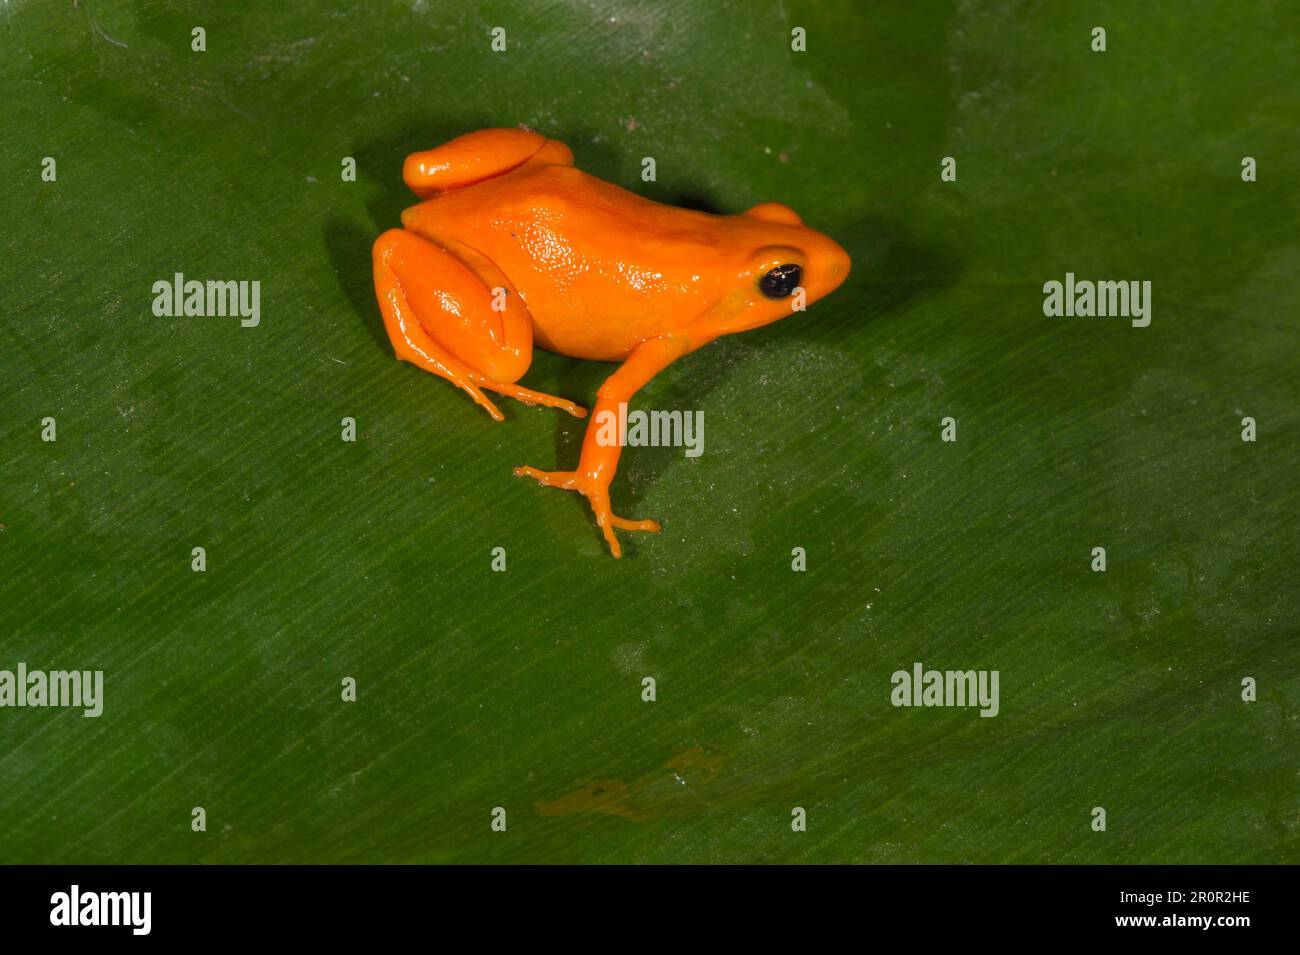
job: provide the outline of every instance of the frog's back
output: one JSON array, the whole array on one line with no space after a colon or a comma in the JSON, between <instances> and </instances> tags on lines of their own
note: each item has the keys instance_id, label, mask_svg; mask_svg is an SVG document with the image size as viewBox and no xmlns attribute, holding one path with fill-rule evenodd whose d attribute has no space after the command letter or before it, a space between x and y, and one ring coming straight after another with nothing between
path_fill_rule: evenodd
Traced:
<instances>
[{"instance_id":1,"label":"frog's back","mask_svg":"<svg viewBox=\"0 0 1300 955\"><path fill-rule=\"evenodd\" d=\"M532 314L539 345L575 357L615 360L626 356L637 343L688 323L719 295L715 265L733 227L731 219L655 203L566 165L531 166L439 196L423 204L412 226L434 238L446 238L465 243L489 258L509 277Z\"/></svg>"}]
</instances>

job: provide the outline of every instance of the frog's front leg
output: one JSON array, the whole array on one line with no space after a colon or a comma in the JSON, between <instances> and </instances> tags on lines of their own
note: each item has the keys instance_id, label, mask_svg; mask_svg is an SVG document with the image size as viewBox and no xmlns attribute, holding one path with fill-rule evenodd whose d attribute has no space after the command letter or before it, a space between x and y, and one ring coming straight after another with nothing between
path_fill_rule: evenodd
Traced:
<instances>
[{"instance_id":1,"label":"frog's front leg","mask_svg":"<svg viewBox=\"0 0 1300 955\"><path fill-rule=\"evenodd\" d=\"M616 472L621 452L621 443L601 441L600 436L611 420L616 421L620 405L629 402L635 393L672 361L691 350L691 346L683 337L669 336L644 342L633 351L615 374L608 378L598 391L592 418L587 429L577 470L569 472L546 472L527 466L514 469L515 475L530 477L547 486L578 491L588 499L597 523L614 557L621 558L621 548L614 529L659 532L661 526L653 520L631 520L614 515L611 507L609 488Z\"/></svg>"},{"instance_id":2,"label":"frog's front leg","mask_svg":"<svg viewBox=\"0 0 1300 955\"><path fill-rule=\"evenodd\" d=\"M505 417L482 390L496 391L524 402L559 408L577 417L585 416L585 410L566 400L527 389L515 384L531 364L533 337L532 317L511 283L489 260L463 245L447 248L399 228L386 231L376 242L373 251L375 292L397 357L442 377L463 389L498 422ZM493 309L494 289L505 289L504 309Z\"/></svg>"}]
</instances>

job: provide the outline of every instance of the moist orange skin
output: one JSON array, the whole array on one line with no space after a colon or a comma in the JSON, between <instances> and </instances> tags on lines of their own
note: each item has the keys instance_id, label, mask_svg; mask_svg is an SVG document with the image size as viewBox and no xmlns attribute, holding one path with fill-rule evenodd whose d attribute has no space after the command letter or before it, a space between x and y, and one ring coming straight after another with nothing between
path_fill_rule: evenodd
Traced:
<instances>
[{"instance_id":1,"label":"moist orange skin","mask_svg":"<svg viewBox=\"0 0 1300 955\"><path fill-rule=\"evenodd\" d=\"M804 225L793 209L767 202L738 215L719 216L658 204L579 171L567 146L534 133L515 129L490 129L464 135L435 149L410 155L404 165L404 180L424 201L402 212L403 228L386 231L373 246L376 295L397 357L452 381L498 420L504 418L484 390L560 409L582 418L587 412L571 402L517 385L530 365L533 345L571 357L623 363L600 389L576 470L550 473L523 466L514 473L585 495L614 557L622 556L615 529L659 531L657 522L614 516L608 494L622 448L596 441L597 425L672 361L719 336L764 325L793 313L791 298L768 298L759 289L759 280L777 265L799 265L805 304L831 293L848 275L850 260L838 243Z\"/></svg>"}]
</instances>

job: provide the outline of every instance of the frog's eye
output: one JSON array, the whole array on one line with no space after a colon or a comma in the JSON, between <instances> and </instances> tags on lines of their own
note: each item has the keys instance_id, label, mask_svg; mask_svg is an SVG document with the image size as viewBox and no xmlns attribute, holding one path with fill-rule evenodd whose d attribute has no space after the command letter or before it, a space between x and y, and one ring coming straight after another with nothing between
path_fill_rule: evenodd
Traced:
<instances>
[{"instance_id":1,"label":"frog's eye","mask_svg":"<svg viewBox=\"0 0 1300 955\"><path fill-rule=\"evenodd\" d=\"M802 268L796 264L783 264L772 269L762 276L759 282L759 289L765 297L776 299L788 297L799 284L802 276Z\"/></svg>"}]
</instances>

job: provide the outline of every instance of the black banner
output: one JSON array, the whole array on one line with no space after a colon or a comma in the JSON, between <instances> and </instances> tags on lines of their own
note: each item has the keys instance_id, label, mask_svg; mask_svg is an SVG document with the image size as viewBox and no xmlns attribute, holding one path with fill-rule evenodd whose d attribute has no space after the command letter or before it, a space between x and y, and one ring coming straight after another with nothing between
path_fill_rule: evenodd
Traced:
<instances>
[{"instance_id":1,"label":"black banner","mask_svg":"<svg viewBox=\"0 0 1300 955\"><path fill-rule=\"evenodd\" d=\"M668 927L675 936L699 938L719 932L733 940L783 929L845 930L867 938L905 933L925 942L1111 938L1177 946L1203 939L1230 946L1245 940L1295 938L1295 883L1290 869L1263 867L862 867L805 868L669 867L595 871L579 868L542 872L532 868L444 867L16 867L0 868L0 912L6 940L147 942L291 940L334 944L429 932L480 930L491 935L533 932L535 941L562 933L575 941L659 935Z\"/></svg>"}]
</instances>

